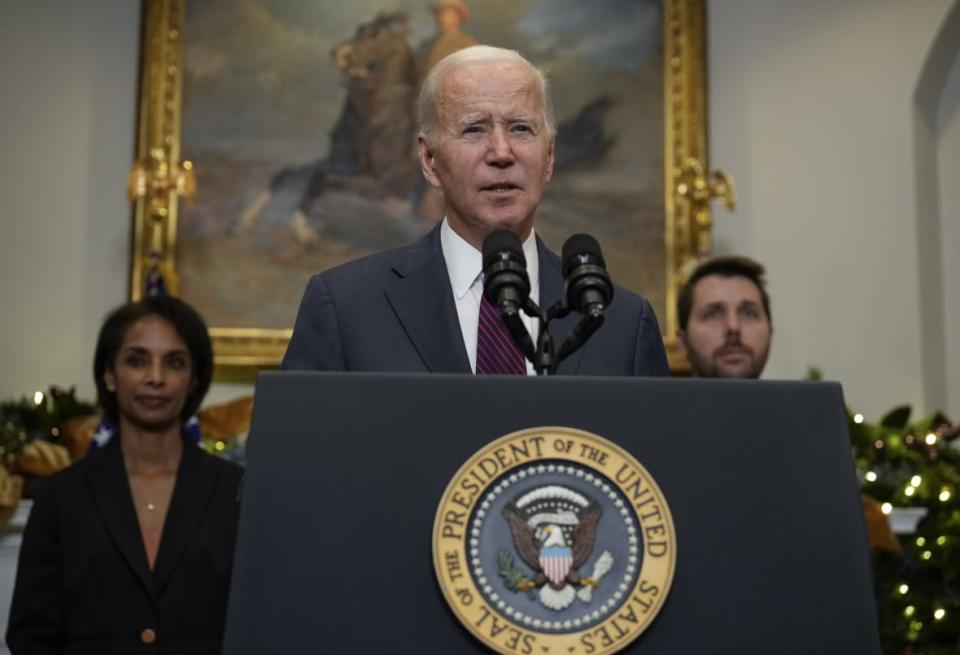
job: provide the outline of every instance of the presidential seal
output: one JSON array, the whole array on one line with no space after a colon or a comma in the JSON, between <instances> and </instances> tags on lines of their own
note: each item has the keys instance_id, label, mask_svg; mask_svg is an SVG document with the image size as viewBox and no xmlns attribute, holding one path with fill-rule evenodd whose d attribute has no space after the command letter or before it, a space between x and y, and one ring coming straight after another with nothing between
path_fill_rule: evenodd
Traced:
<instances>
[{"instance_id":1,"label":"presidential seal","mask_svg":"<svg viewBox=\"0 0 960 655\"><path fill-rule=\"evenodd\" d=\"M525 430L501 437L472 456L452 478L437 509L433 537L434 568L445 598L460 621L487 646L502 654L604 654L619 651L641 635L656 617L669 593L676 562L676 531L664 496L646 469L621 447L597 435L569 428L545 427Z\"/></svg>"}]
</instances>

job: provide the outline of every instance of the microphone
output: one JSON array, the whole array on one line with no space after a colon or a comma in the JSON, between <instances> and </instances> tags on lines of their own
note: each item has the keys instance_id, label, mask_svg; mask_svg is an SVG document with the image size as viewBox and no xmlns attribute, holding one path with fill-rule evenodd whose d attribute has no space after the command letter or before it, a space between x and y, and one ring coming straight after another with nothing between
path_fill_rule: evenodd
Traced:
<instances>
[{"instance_id":1,"label":"microphone","mask_svg":"<svg viewBox=\"0 0 960 655\"><path fill-rule=\"evenodd\" d=\"M585 316L600 318L613 297L613 288L599 244L594 237L586 234L576 234L567 239L562 248L562 269L566 284L566 298L568 305Z\"/></svg>"},{"instance_id":2,"label":"microphone","mask_svg":"<svg viewBox=\"0 0 960 655\"><path fill-rule=\"evenodd\" d=\"M527 302L530 292L530 283L526 268L526 261L520 240L514 233L504 230L498 230L487 236L483 244L484 292L491 304L499 308L505 317L519 316L519 311Z\"/></svg>"},{"instance_id":3,"label":"microphone","mask_svg":"<svg viewBox=\"0 0 960 655\"><path fill-rule=\"evenodd\" d=\"M532 339L522 321L520 310L529 304L530 284L526 268L526 262L521 243L516 235L506 230L498 230L485 237L483 248L484 293L490 303L499 308L502 320L515 344L527 359L534 361L536 354Z\"/></svg>"}]
</instances>

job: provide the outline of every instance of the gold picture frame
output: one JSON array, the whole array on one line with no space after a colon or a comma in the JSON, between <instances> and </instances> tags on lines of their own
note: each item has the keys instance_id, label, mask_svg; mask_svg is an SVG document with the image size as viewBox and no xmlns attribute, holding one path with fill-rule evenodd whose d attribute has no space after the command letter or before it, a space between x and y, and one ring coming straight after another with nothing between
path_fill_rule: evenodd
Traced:
<instances>
[{"instance_id":1,"label":"gold picture frame","mask_svg":"<svg viewBox=\"0 0 960 655\"><path fill-rule=\"evenodd\" d=\"M704 0L662 0L663 34L664 220L665 304L660 322L672 370L684 370L687 364L675 346L677 292L690 268L711 250L711 222L709 202L718 196L733 206L733 184L721 173L709 173L707 142ZM131 297L139 300L152 276L162 275L164 283L177 293L178 251L177 247L179 202L195 193L193 164L181 160L183 29L187 0L144 0L142 55L137 150L129 181L129 194L134 203ZM278 366L293 330L256 327L224 327L215 325L209 326L218 367L250 369Z\"/></svg>"}]
</instances>

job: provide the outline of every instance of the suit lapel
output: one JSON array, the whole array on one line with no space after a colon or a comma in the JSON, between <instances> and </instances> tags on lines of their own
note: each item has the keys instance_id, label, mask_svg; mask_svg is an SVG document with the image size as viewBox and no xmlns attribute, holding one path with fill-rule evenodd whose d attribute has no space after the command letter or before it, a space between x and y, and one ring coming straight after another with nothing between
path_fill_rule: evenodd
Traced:
<instances>
[{"instance_id":1,"label":"suit lapel","mask_svg":"<svg viewBox=\"0 0 960 655\"><path fill-rule=\"evenodd\" d=\"M540 291L541 305L545 310L565 294L565 283L562 275L560 258L548 249L538 236ZM552 322L550 331L555 339L555 346L558 352L564 339L581 317L575 310L562 319L558 319ZM557 373L571 375L576 374L579 369L583 348L580 348L560 363Z\"/></svg>"},{"instance_id":2,"label":"suit lapel","mask_svg":"<svg viewBox=\"0 0 960 655\"><path fill-rule=\"evenodd\" d=\"M385 289L385 294L403 328L430 372L463 373L471 372L461 332L446 265L441 251L439 225L427 235L404 251L393 267L396 278Z\"/></svg>"},{"instance_id":3,"label":"suit lapel","mask_svg":"<svg viewBox=\"0 0 960 655\"><path fill-rule=\"evenodd\" d=\"M198 447L189 441L185 441L169 510L165 522L153 575L158 595L162 592L194 536L206 511L218 481L218 474L215 468L208 466Z\"/></svg>"},{"instance_id":4,"label":"suit lapel","mask_svg":"<svg viewBox=\"0 0 960 655\"><path fill-rule=\"evenodd\" d=\"M120 551L124 559L150 594L154 594L153 578L150 572L123 461L120 445L120 435L117 434L99 451L92 454L89 481L94 498L108 532Z\"/></svg>"}]
</instances>

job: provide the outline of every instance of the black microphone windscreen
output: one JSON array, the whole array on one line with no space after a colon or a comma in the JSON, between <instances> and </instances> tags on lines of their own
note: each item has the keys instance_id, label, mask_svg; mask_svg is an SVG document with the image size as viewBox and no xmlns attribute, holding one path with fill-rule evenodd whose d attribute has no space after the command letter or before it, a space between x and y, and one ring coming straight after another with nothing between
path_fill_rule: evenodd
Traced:
<instances>
[{"instance_id":1,"label":"black microphone windscreen","mask_svg":"<svg viewBox=\"0 0 960 655\"><path fill-rule=\"evenodd\" d=\"M485 269L488 266L491 258L495 258L499 257L498 253L505 251L509 252L526 267L526 262L521 242L517 236L512 232L505 230L498 230L488 235L483 242L483 265Z\"/></svg>"},{"instance_id":2,"label":"black microphone windscreen","mask_svg":"<svg viewBox=\"0 0 960 655\"><path fill-rule=\"evenodd\" d=\"M605 262L603 258L600 246L596 239L590 235L581 233L569 237L564 244L562 250L562 266L565 276L572 267L580 263L579 258L582 256L594 257L597 261L592 262L605 268Z\"/></svg>"}]
</instances>

